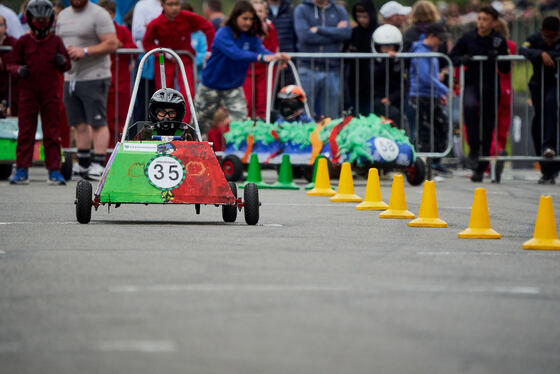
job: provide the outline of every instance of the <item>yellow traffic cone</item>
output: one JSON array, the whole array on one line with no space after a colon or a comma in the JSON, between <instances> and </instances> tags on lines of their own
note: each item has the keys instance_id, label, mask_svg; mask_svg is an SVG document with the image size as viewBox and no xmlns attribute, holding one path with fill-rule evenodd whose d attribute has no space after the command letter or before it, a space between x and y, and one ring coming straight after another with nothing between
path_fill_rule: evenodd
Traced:
<instances>
[{"instance_id":1,"label":"yellow traffic cone","mask_svg":"<svg viewBox=\"0 0 560 374\"><path fill-rule=\"evenodd\" d=\"M307 195L312 196L332 196L337 193L331 188L329 174L327 159L325 158L320 158L318 162L317 172L315 179L315 187L307 192Z\"/></svg>"},{"instance_id":2,"label":"yellow traffic cone","mask_svg":"<svg viewBox=\"0 0 560 374\"><path fill-rule=\"evenodd\" d=\"M329 201L336 202L361 202L363 199L354 193L353 179L352 175L351 166L349 162L345 162L342 164L341 171L339 181L338 190L336 195L331 197Z\"/></svg>"},{"instance_id":3,"label":"yellow traffic cone","mask_svg":"<svg viewBox=\"0 0 560 374\"><path fill-rule=\"evenodd\" d=\"M414 227L448 227L447 223L438 217L438 212L435 189L435 182L425 180L424 187L418 218L408 223L409 226Z\"/></svg>"},{"instance_id":4,"label":"yellow traffic cone","mask_svg":"<svg viewBox=\"0 0 560 374\"><path fill-rule=\"evenodd\" d=\"M390 198L389 207L386 211L380 213L379 217L382 218L413 219L416 216L411 212L407 210L407 207L402 175L398 174L393 177L393 181Z\"/></svg>"},{"instance_id":5,"label":"yellow traffic cone","mask_svg":"<svg viewBox=\"0 0 560 374\"><path fill-rule=\"evenodd\" d=\"M560 250L560 240L558 240L556 227L553 209L553 205L551 196L541 196L533 238L523 243L522 247L523 249L546 250Z\"/></svg>"},{"instance_id":6,"label":"yellow traffic cone","mask_svg":"<svg viewBox=\"0 0 560 374\"><path fill-rule=\"evenodd\" d=\"M365 196L364 201L355 207L358 210L384 210L388 209L388 205L384 202L382 200L381 192L380 187L378 170L375 168L370 168L368 173L368 177Z\"/></svg>"},{"instance_id":7,"label":"yellow traffic cone","mask_svg":"<svg viewBox=\"0 0 560 374\"><path fill-rule=\"evenodd\" d=\"M476 188L475 190L472 208L469 223L469 227L458 234L458 238L483 239L500 239L502 236L490 227L490 223L485 188Z\"/></svg>"}]
</instances>

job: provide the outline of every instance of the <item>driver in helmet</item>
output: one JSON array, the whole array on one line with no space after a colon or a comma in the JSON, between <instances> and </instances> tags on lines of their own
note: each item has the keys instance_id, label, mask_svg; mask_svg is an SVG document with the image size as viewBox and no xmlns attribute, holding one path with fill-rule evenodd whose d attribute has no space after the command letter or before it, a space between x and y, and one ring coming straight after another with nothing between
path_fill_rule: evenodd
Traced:
<instances>
[{"instance_id":1,"label":"driver in helmet","mask_svg":"<svg viewBox=\"0 0 560 374\"><path fill-rule=\"evenodd\" d=\"M139 135L140 140L151 140L155 137L166 136L173 136L180 137L181 140L192 140L196 139L196 134L193 128L189 125L181 121L185 117L186 105L182 94L178 91L170 88L163 88L156 91L151 98L148 107L149 119L151 123L143 128Z\"/></svg>"},{"instance_id":2,"label":"driver in helmet","mask_svg":"<svg viewBox=\"0 0 560 374\"><path fill-rule=\"evenodd\" d=\"M385 24L378 27L374 32L372 36L372 51L375 53L385 53L389 55L389 59L385 58L376 58L374 61L374 110L375 114L384 116L392 120L395 124L399 125L400 119L401 83L402 70L401 63L394 59L396 53L402 51L403 38L399 28L389 24Z\"/></svg>"},{"instance_id":3,"label":"driver in helmet","mask_svg":"<svg viewBox=\"0 0 560 374\"><path fill-rule=\"evenodd\" d=\"M31 32L20 37L14 46L7 63L8 72L18 76L19 94L18 126L19 128L16 155L16 172L10 179L10 184L29 184L28 169L32 164L32 158L39 111L41 115L41 120L45 158L45 165L49 172L47 183L57 185L65 185L65 180L60 172L61 160L60 127L60 117L61 97L57 94L60 90L60 84L58 72L64 72L70 70L71 64L68 54L61 38L53 33L53 27L55 15L51 2L47 0L32 0L27 4L26 16Z\"/></svg>"},{"instance_id":4,"label":"driver in helmet","mask_svg":"<svg viewBox=\"0 0 560 374\"><path fill-rule=\"evenodd\" d=\"M283 87L277 95L279 102L279 117L277 121L278 123L287 122L297 122L304 123L315 122L305 112L306 95L301 87L294 85L289 85L284 87Z\"/></svg>"}]
</instances>

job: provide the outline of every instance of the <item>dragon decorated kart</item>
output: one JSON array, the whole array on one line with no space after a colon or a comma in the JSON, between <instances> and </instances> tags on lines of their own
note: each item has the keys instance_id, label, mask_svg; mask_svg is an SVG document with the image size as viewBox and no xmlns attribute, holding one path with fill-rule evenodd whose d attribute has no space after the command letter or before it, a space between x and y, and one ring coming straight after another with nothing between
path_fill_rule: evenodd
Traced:
<instances>
[{"instance_id":1,"label":"dragon decorated kart","mask_svg":"<svg viewBox=\"0 0 560 374\"><path fill-rule=\"evenodd\" d=\"M167 53L173 57L180 68L185 87L189 87L182 62L173 50L159 48L149 52L142 58L136 79L121 141L115 146L102 176L92 197L93 188L89 181L81 180L76 185L76 216L79 223L90 223L92 208L96 210L102 205L118 207L123 204L191 204L195 206L195 211L199 215L201 205L210 205L221 206L223 221L234 222L237 217L237 211L243 209L246 223L253 226L258 223L260 205L257 186L252 182L245 186L243 199L238 198L236 184L227 181L211 146L208 142L202 141L190 93L187 89L188 103L194 125L188 125L179 121L167 121L163 123L139 122L130 126L133 105L137 94L141 73L147 58L156 53L160 53L160 66L163 70L163 54ZM156 135L159 125L172 128L176 135ZM161 74L162 78L162 87L165 87L165 74ZM182 115L176 117L182 120ZM150 138L145 140L148 133Z\"/></svg>"},{"instance_id":2,"label":"dragon decorated kart","mask_svg":"<svg viewBox=\"0 0 560 374\"><path fill-rule=\"evenodd\" d=\"M268 80L266 121L252 120L234 122L230 123L229 131L225 133L226 147L222 155L221 164L227 179L234 182L242 178L245 165L248 163L251 153L257 154L261 167L275 167L281 164L283 154L289 154L295 175L301 175L310 180L312 176L313 165L320 154L328 160L333 171L344 162L350 162L358 172L363 171L365 176L370 166L386 170L400 169L404 171L410 184L419 185L425 180L426 166L421 158L417 157L413 146L403 130L394 127L391 120L372 114L358 117L348 116L336 119L325 118L319 122L302 123L292 122L270 123L271 108L272 66L269 66ZM289 62L298 86L302 86L293 63ZM305 102L305 112L311 117L307 102Z\"/></svg>"}]
</instances>

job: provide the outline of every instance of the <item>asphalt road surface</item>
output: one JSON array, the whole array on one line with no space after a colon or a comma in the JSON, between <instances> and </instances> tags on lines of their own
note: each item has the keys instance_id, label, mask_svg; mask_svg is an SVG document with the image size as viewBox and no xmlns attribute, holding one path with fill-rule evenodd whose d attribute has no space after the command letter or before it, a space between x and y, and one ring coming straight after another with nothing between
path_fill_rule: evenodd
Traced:
<instances>
[{"instance_id":1,"label":"asphalt road surface","mask_svg":"<svg viewBox=\"0 0 560 374\"><path fill-rule=\"evenodd\" d=\"M512 171L501 185L482 183L486 189L492 227L504 236L499 240L458 240L457 233L468 226L475 185L459 173L436 184L439 214L450 226L443 229L409 228L403 220L379 220L378 212L356 211L353 204L328 202L328 198L308 197L304 191L261 190L261 220L257 226L247 226L240 215L236 224L223 224L219 208L205 206L197 217L192 206L123 206L108 213L105 207L94 213L90 225L78 225L74 215L75 180L64 187L46 186L46 171L34 167L30 186L12 186L0 181L0 373L431 373L560 373L560 251L522 251L521 244L532 237L540 194L553 196L557 221L560 207L560 186L537 186L535 172L526 172L520 180ZM417 214L423 187L405 186L408 209ZM384 201L389 202L391 180L380 182ZM356 192L363 197L366 181L355 179ZM275 177L269 170L264 177L273 182Z\"/></svg>"}]
</instances>

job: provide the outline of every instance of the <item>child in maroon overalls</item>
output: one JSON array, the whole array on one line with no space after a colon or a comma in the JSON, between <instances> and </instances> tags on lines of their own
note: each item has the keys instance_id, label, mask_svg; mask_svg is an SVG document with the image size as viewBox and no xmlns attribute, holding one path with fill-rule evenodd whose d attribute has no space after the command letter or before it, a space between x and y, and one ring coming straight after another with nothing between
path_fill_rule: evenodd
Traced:
<instances>
[{"instance_id":1,"label":"child in maroon overalls","mask_svg":"<svg viewBox=\"0 0 560 374\"><path fill-rule=\"evenodd\" d=\"M16 159L17 171L10 179L10 184L29 184L28 169L32 164L32 159L37 123L37 117L40 111L43 133L43 142L46 167L49 172L48 184L65 185L65 178L60 174L61 156L59 119L60 105L60 95L58 71L64 72L70 69L70 59L61 38L55 35L52 31L54 20L54 10L52 4L47 0L32 0L27 4L26 17L32 32L24 35L18 39L10 57L8 65L8 70L19 77L18 137L17 142Z\"/></svg>"}]
</instances>

